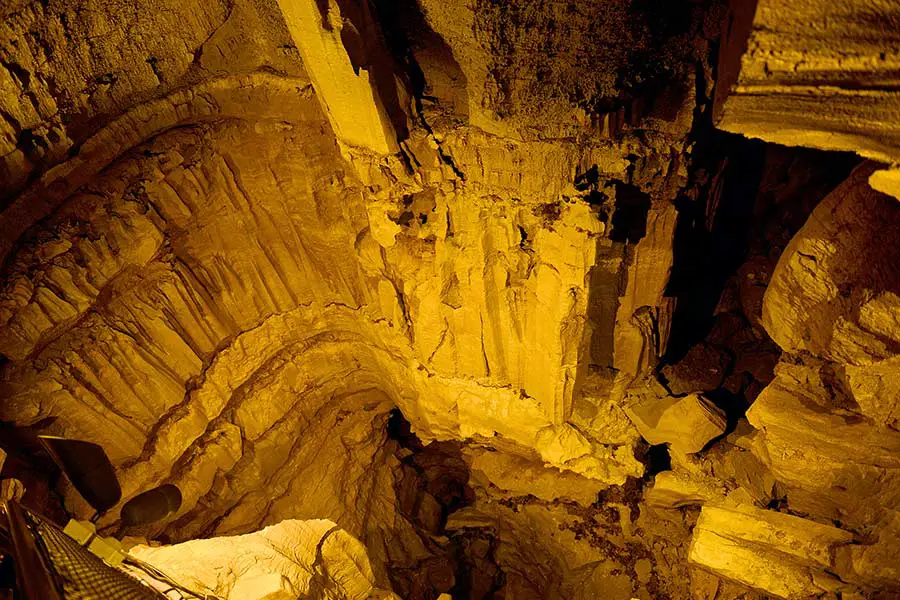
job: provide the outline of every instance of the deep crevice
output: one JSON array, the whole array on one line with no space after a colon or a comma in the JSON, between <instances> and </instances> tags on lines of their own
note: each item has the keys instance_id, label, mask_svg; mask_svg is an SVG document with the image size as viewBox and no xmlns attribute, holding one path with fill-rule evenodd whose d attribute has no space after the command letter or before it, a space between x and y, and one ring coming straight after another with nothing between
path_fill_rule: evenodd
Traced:
<instances>
[{"instance_id":1,"label":"deep crevice","mask_svg":"<svg viewBox=\"0 0 900 600\"><path fill-rule=\"evenodd\" d=\"M449 514L474 503L474 491L469 485L469 469L461 453L463 443L456 441L423 443L412 431L411 426L398 408L390 412L386 427L388 437L397 443L401 467L395 486L400 514L416 526L420 535L432 551L432 556L414 565L389 564L388 570L394 590L406 599L434 600L441 593L451 593L453 597L480 600L502 597L502 590L505 580L494 554L498 541L488 529L467 529L461 532L447 532L446 525ZM449 536L449 543L439 544L434 541L437 536Z\"/></svg>"}]
</instances>

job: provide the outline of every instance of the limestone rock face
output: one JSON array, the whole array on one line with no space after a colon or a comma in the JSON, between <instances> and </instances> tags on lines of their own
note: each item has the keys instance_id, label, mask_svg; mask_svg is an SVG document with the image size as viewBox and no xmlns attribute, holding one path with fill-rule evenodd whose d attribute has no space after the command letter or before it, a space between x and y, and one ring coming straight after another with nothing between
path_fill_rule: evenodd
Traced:
<instances>
[{"instance_id":1,"label":"limestone rock face","mask_svg":"<svg viewBox=\"0 0 900 600\"><path fill-rule=\"evenodd\" d=\"M704 507L695 527L691 541L690 560L742 583L767 590L779 597L792 600L819 596L824 593L833 592L842 586L841 581L828 573L836 569L837 556L846 551L853 540L852 534L833 527L822 525L784 514L748 508L737 510L709 507Z\"/></svg>"},{"instance_id":2,"label":"limestone rock face","mask_svg":"<svg viewBox=\"0 0 900 600\"><path fill-rule=\"evenodd\" d=\"M692 538L691 561L715 573L783 598L804 598L817 595L861 594L864 598L878 590L896 590L897 582L890 568L867 564L862 556L880 556L886 566L891 561L889 547L896 547L895 507L898 500L897 459L900 454L900 435L894 426L896 399L890 367L898 356L890 300L896 289L895 264L872 242L897 230L896 201L872 190L867 180L872 167L862 166L820 203L785 249L771 277L764 299L762 323L785 352L775 370L775 379L760 393L745 415L755 431L735 441L769 472L771 493L760 496L753 482L733 480L740 487L722 495L709 485L726 472L713 464L682 464L672 476L659 478L659 489L647 497L659 505L705 504ZM778 512L749 508L749 503L782 510ZM702 460L720 462L711 454Z\"/></svg>"},{"instance_id":3,"label":"limestone rock face","mask_svg":"<svg viewBox=\"0 0 900 600\"><path fill-rule=\"evenodd\" d=\"M672 308L664 293L672 261L677 212L672 202L687 171L683 154L694 108L693 68L673 60L664 71L677 87L654 104L650 90L636 95L603 110L573 101L560 86L550 138L527 131L538 115L526 89L479 109L479 96L493 84L475 76L495 58L481 33L512 27L523 62L543 70L525 29L488 10L463 30L447 8L423 6L428 21L460 51L477 36L479 51L460 61L474 85L442 88L438 62L421 62L438 92L429 105L392 55L399 32L383 17L384 5L361 14L349 3L238 1L224 5L159 5L152 12L119 3L84 11L63 4L3 6L3 202L0 250L5 262L0 292L1 418L22 427L101 443L117 468L125 500L160 482L179 485L185 502L171 519L132 533L177 541L250 532L287 519L328 518L367 544L375 580L415 598L452 589L455 579L455 546L441 535L448 511L467 501L468 468L476 486L590 505L600 492L642 476L641 439L621 408L627 383L654 365L664 349ZM572 22L556 43L581 36L575 54L602 52L616 69L630 61L625 48L595 45L627 24L628 36L648 52L665 45L645 15L631 23L624 1L588 33ZM448 489L421 460L427 442L470 442ZM424 447L404 448L390 432L393 410L400 409ZM472 119L445 119L445 108L461 96ZM570 135L592 119L606 123L584 141ZM569 67L553 71L561 87L582 85ZM67 507L76 514L89 511L71 489L64 489ZM616 97L615 81L604 75L597 98ZM115 510L100 525L116 527ZM513 81L507 69L496 84Z\"/></svg>"},{"instance_id":4,"label":"limestone rock face","mask_svg":"<svg viewBox=\"0 0 900 600\"><path fill-rule=\"evenodd\" d=\"M816 0L786 6L777 0L760 0L756 2L738 2L726 38L726 45L719 62L722 82L717 91L717 122L724 129L782 144L853 152L888 163L896 163L900 154L900 132L896 126L900 97L891 82L900 57L896 50L897 30L882 25L897 19L898 3L863 0L837 5L826 0ZM872 181L884 192L896 195L900 192L896 170L879 171Z\"/></svg>"},{"instance_id":5,"label":"limestone rock face","mask_svg":"<svg viewBox=\"0 0 900 600\"><path fill-rule=\"evenodd\" d=\"M424 72L432 97L452 99L449 114L485 131L514 139L563 138L590 133L613 137L630 119L651 118L661 127L683 127L690 124L690 115L681 109L684 97L693 92L688 85L675 85L659 97L645 92L641 84L657 75L681 71L696 46L660 27L660 20L669 17L668 10L678 10L680 19L690 20L692 7L658 7L655 11L625 0L609 1L600 12L591 2L578 0L562 6L516 1L501 5L481 2L471 7L457 1L445 2L426 0L419 3L423 15L419 30L412 32L414 56ZM654 64L641 64L635 56L654 56Z\"/></svg>"},{"instance_id":6,"label":"limestone rock face","mask_svg":"<svg viewBox=\"0 0 900 600\"><path fill-rule=\"evenodd\" d=\"M759 445L759 453L772 468L777 478L796 492L792 494L792 505L805 512L862 526L876 523L885 507L890 508L896 501L897 454L900 435L897 431L874 424L857 413L835 404L831 398L828 380L813 368L780 365L776 379L761 395L748 413L748 420L763 434L753 442ZM808 465L820 465L812 470Z\"/></svg>"},{"instance_id":7,"label":"limestone rock face","mask_svg":"<svg viewBox=\"0 0 900 600\"><path fill-rule=\"evenodd\" d=\"M125 501L156 484L176 484L185 499L176 514L144 528L123 528L115 509L100 518L100 529L170 543L136 553L227 597L399 597L724 600L891 594L900 588L897 563L900 493L900 269L896 260L900 207L891 197L897 171L850 157L764 146L712 130L711 122L749 136L857 153L895 163L895 40L893 2L717 3L572 0L566 3L409 0L21 1L0 6L0 448L9 455L0 475L4 492L60 518L91 512L39 449L35 434L69 436L102 444L116 468Z\"/></svg>"},{"instance_id":8,"label":"limestone rock face","mask_svg":"<svg viewBox=\"0 0 900 600\"><path fill-rule=\"evenodd\" d=\"M813 211L808 221L787 247L767 287L762 321L772 337L784 350L797 353L802 352L837 362L860 366L891 357L900 352L900 336L897 319L900 312L900 270L889 241L900 227L900 207L895 200L870 188L867 181L873 167L860 167L848 180L835 190Z\"/></svg>"}]
</instances>

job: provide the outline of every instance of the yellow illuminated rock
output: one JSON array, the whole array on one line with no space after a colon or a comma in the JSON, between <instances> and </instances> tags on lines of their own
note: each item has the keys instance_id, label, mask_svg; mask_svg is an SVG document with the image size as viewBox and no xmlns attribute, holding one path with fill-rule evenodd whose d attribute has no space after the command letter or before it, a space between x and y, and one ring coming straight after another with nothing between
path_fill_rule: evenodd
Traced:
<instances>
[{"instance_id":1,"label":"yellow illuminated rock","mask_svg":"<svg viewBox=\"0 0 900 600\"><path fill-rule=\"evenodd\" d=\"M645 439L652 444L669 443L674 450L687 453L699 452L712 439L724 433L726 426L725 416L715 405L706 398L697 394L692 394L682 398L652 399L625 409L632 421Z\"/></svg>"},{"instance_id":2,"label":"yellow illuminated rock","mask_svg":"<svg viewBox=\"0 0 900 600\"><path fill-rule=\"evenodd\" d=\"M98 532L152 541L134 552L188 583L228 598L303 598L709 600L891 598L899 592L900 419L900 207L897 203L897 2L658 2L573 0L567 3L355 0L11 1L0 6L0 439L2 493L62 523L94 512L40 450L35 434L66 436L100 443L114 464L125 502L158 484L178 485L183 504L159 523L126 528L117 507L98 517Z\"/></svg>"},{"instance_id":3,"label":"yellow illuminated rock","mask_svg":"<svg viewBox=\"0 0 900 600\"><path fill-rule=\"evenodd\" d=\"M198 540L175 545L158 547L136 546L129 549L129 555L160 570L194 592L211 593L228 600L276 600L291 598L364 600L369 599L387 600L396 596L375 587L371 568L363 545L332 522L325 520L303 521L289 520L248 535ZM135 570L136 575L147 576Z\"/></svg>"},{"instance_id":4,"label":"yellow illuminated rock","mask_svg":"<svg viewBox=\"0 0 900 600\"><path fill-rule=\"evenodd\" d=\"M361 14L355 23L351 16L342 13L339 2L330 1L323 4L315 0L278 0L286 25L300 53L337 138L346 144L362 147L382 155L398 151L397 135L378 90L374 69L386 67L378 63L379 57L369 55L371 48L366 37L378 35L373 31L367 31L365 26L372 26L372 18L365 3L358 9Z\"/></svg>"},{"instance_id":5,"label":"yellow illuminated rock","mask_svg":"<svg viewBox=\"0 0 900 600\"><path fill-rule=\"evenodd\" d=\"M690 561L738 581L789 600L813 597L835 592L843 586L840 580L832 575L837 554L847 549L853 540L852 534L792 516L755 509L728 510L720 508L704 507L698 520L691 540Z\"/></svg>"}]
</instances>

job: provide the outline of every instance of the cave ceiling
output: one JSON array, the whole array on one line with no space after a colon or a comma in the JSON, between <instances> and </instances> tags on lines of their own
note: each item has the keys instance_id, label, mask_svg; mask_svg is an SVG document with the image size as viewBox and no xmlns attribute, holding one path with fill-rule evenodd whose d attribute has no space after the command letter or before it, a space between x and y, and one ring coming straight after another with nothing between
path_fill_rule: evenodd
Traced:
<instances>
[{"instance_id":1,"label":"cave ceiling","mask_svg":"<svg viewBox=\"0 0 900 600\"><path fill-rule=\"evenodd\" d=\"M178 545L240 574L267 568L294 582L283 598L398 598L719 600L900 598L900 129L900 2L874 1L571 0L562 2L471 0L9 0L0 5L0 415L4 493L62 522L92 511L32 442L38 432L102 444L116 469L125 501L158 484L176 484L184 497L178 512L151 526L125 527L111 510L96 525L107 534ZM178 562L186 553L144 548L137 552L211 588L221 584ZM261 552L259 561L237 567L204 539L228 535L228 552ZM296 538L319 549L285 571L283 545ZM226 598L264 598L248 576L219 590ZM330 577L305 576L325 559Z\"/></svg>"}]
</instances>

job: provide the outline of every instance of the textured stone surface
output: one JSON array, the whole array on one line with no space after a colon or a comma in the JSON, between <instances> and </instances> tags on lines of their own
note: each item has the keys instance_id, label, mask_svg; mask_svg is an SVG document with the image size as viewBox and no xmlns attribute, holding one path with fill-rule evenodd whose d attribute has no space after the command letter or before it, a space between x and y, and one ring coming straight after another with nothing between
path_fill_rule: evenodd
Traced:
<instances>
[{"instance_id":1,"label":"textured stone surface","mask_svg":"<svg viewBox=\"0 0 900 600\"><path fill-rule=\"evenodd\" d=\"M609 600L630 600L635 597L648 599L662 596L687 597L686 544L679 543L687 533L688 525L685 521L667 521L640 514L625 497L605 497L603 504L587 508L572 504L558 503L547 505L531 497L497 499L479 495L473 507L456 512L448 522L448 529L461 536L487 528L495 532L493 556L505 575L505 593L524 598L583 599L595 598L599 589Z\"/></svg>"},{"instance_id":2,"label":"textured stone surface","mask_svg":"<svg viewBox=\"0 0 900 600\"><path fill-rule=\"evenodd\" d=\"M567 500L586 505L594 503L599 492L608 486L588 478L569 472L561 472L557 469L545 467L536 461L511 454L481 450L477 450L472 453L471 463L472 481L484 487L494 486L513 496L533 495L542 500L550 502L557 500Z\"/></svg>"},{"instance_id":3,"label":"textured stone surface","mask_svg":"<svg viewBox=\"0 0 900 600\"><path fill-rule=\"evenodd\" d=\"M228 600L275 600L291 598L363 600L397 598L394 594L375 588L373 574L363 545L332 522L325 520L298 521L288 520L254 533L239 536L213 538L160 547L136 546L129 550L130 555L157 568L192 590L211 593Z\"/></svg>"},{"instance_id":4,"label":"textured stone surface","mask_svg":"<svg viewBox=\"0 0 900 600\"><path fill-rule=\"evenodd\" d=\"M7 260L0 298L0 349L4 357L2 418L103 444L118 469L125 500L159 482L178 484L186 501L168 521L132 533L178 540L252 531L287 518L329 518L366 542L379 585L403 571L409 586L445 591L455 584L441 562L449 550L420 532L441 531L447 497L419 489L417 470L387 433L390 410L399 407L422 440L470 440L502 446L504 458L474 470L482 486L524 491L508 474L524 461L533 468L533 490L549 500L592 502L599 491L641 475L636 433L621 409L621 388L655 361L665 343L646 328L666 329L669 316L663 293L671 264L676 211L670 203L686 170L679 157L693 101L689 93L671 100L680 120L659 121L647 141L620 123L617 135L588 140L510 142L469 125L434 131L428 125L411 130L399 155L372 154L394 148L348 132L355 126L384 120L359 93L342 87L341 74L327 65L356 66L344 35L358 26L340 19L340 35L315 22L270 3L236 2L195 26L165 8L133 23L133 29L173 43L157 52L130 40L118 54L99 41L102 56L79 55L66 67L29 58L35 49L60 54L67 45L85 44L120 6L83 14L53 7L16 7L4 33L21 41L22 51L3 46L15 90L3 95L4 110L19 121L10 137L10 203L2 213L2 251ZM55 142L23 163L24 129ZM615 212L632 196L649 203L633 223ZM616 394L603 393L617 378L612 370L590 382L588 363L622 370ZM17 117L31 93L48 123ZM100 104L83 100L79 84L98 78L98 98L115 98ZM303 44L317 28L330 40L326 54ZM81 514L88 508L68 489L68 508ZM330 18L349 14L344 4L330 7ZM101 524L114 526L115 511Z\"/></svg>"},{"instance_id":5,"label":"textured stone surface","mask_svg":"<svg viewBox=\"0 0 900 600\"><path fill-rule=\"evenodd\" d=\"M730 358L723 350L707 344L698 344L693 347L683 359L674 365L667 365L660 372L665 377L666 387L674 394L680 395L700 391L714 390L721 386L725 376L731 367Z\"/></svg>"},{"instance_id":6,"label":"textured stone surface","mask_svg":"<svg viewBox=\"0 0 900 600\"><path fill-rule=\"evenodd\" d=\"M871 189L866 181L873 167L864 165L854 172L848 180L832 192L812 213L809 220L786 248L767 288L763 313L763 323L776 342L786 351L804 352L841 363L864 365L896 355L900 349L897 315L900 310L900 265L894 260L890 242L900 227L900 206L895 200Z\"/></svg>"},{"instance_id":7,"label":"textured stone surface","mask_svg":"<svg viewBox=\"0 0 900 600\"><path fill-rule=\"evenodd\" d=\"M822 525L791 516L763 510L744 508L738 510L704 507L693 532L689 558L692 562L742 583L764 590L780 598L797 600L834 592L842 587L842 582L831 574L837 569L836 556L853 541L853 535L836 528Z\"/></svg>"},{"instance_id":8,"label":"textured stone surface","mask_svg":"<svg viewBox=\"0 0 900 600\"><path fill-rule=\"evenodd\" d=\"M7 2L0 10L0 447L10 453L1 477L25 483L24 502L66 520L56 490L70 512L86 517L90 511L36 447L34 433L65 435L102 443L117 469L126 500L160 482L178 484L185 499L178 513L150 527L121 529L115 509L98 522L107 531L173 542L253 532L277 523L296 529L275 544L334 551L335 564L313 575L275 555L264 533L212 542L211 559L234 564L221 545L251 543L267 558L221 588L225 594L296 594L298 585L336 596L365 597L375 585L403 597L727 600L835 594L889 598L898 588L898 332L897 205L890 194L897 172L848 158L758 144L711 130L710 121L748 135L894 160L894 40L892 3L750 3L613 1L605 3L247 0L225 2ZM330 534L292 519L326 519L342 529Z\"/></svg>"},{"instance_id":9,"label":"textured stone surface","mask_svg":"<svg viewBox=\"0 0 900 600\"><path fill-rule=\"evenodd\" d=\"M842 398L834 395L826 375L814 368L781 364L776 371L776 380L766 388L748 412L748 420L763 434L753 441L761 458L769 464L778 479L797 492L789 494L792 507L807 513L851 523L858 527L876 524L884 507L893 507L897 499L897 481L900 456L900 432L877 425L839 404Z\"/></svg>"},{"instance_id":10,"label":"textured stone surface","mask_svg":"<svg viewBox=\"0 0 900 600\"><path fill-rule=\"evenodd\" d=\"M562 138L590 133L611 136L626 122L626 105L631 121L645 116L654 123L651 128L679 128L690 124L690 114L682 109L684 98L693 92L689 85L677 84L658 97L647 90L660 75L682 74L683 66L698 49L695 38L688 43L688 31L678 29L698 16L690 6L670 7L662 5L647 8L625 0L610 1L600 10L590 2L578 0L561 6L522 1L499 4L481 1L471 6L428 0L420 3L426 25L450 48L449 57L442 57L433 46L422 48L416 55L428 80L434 70L454 74L458 96L453 103L455 116L485 131L513 138ZM671 18L671 11L679 11L670 28L661 25L660 20ZM644 64L638 57L650 58Z\"/></svg>"},{"instance_id":11,"label":"textured stone surface","mask_svg":"<svg viewBox=\"0 0 900 600\"><path fill-rule=\"evenodd\" d=\"M718 125L727 130L781 144L857 152L863 156L890 163L900 160L900 131L896 125L900 107L900 98L894 84L900 59L897 49L897 29L892 26L900 14L900 5L893 1L862 0L837 4L824 0L815 0L787 5L777 0L760 0L756 2L739 2L728 45L719 66L726 86L720 89L717 116ZM895 196L900 192L896 178L890 171L879 171L880 189Z\"/></svg>"},{"instance_id":12,"label":"textured stone surface","mask_svg":"<svg viewBox=\"0 0 900 600\"><path fill-rule=\"evenodd\" d=\"M691 394L682 398L651 399L628 407L626 411L641 434L652 445L667 443L676 451L686 453L700 452L712 439L725 433L726 423L725 414L701 394Z\"/></svg>"},{"instance_id":13,"label":"textured stone surface","mask_svg":"<svg viewBox=\"0 0 900 600\"><path fill-rule=\"evenodd\" d=\"M354 10L352 4L345 4L343 12L339 2L327 2L323 5L315 0L278 1L286 24L299 51L336 136L344 143L365 148L379 154L388 154L398 151L396 131L385 104L390 92L395 100L397 93L390 64L386 64L385 50L377 51L379 46L372 42L378 39L379 34L368 4L364 3ZM379 91L379 81L388 78L390 90Z\"/></svg>"},{"instance_id":14,"label":"textured stone surface","mask_svg":"<svg viewBox=\"0 0 900 600\"><path fill-rule=\"evenodd\" d=\"M89 3L50 2L46 4L15 1L4 3L0 13L0 50L3 56L0 83L4 101L1 148L3 201L8 201L45 170L82 151L81 143L101 125L136 105L212 75L250 72L262 67L294 77L303 73L278 12L271 3L246 1L194 4L175 1L157 3L151 11L139 3L124 1L93 9Z\"/></svg>"}]
</instances>

